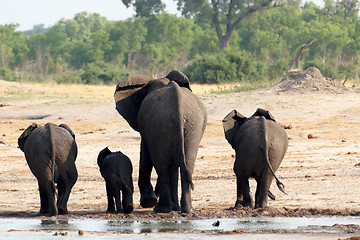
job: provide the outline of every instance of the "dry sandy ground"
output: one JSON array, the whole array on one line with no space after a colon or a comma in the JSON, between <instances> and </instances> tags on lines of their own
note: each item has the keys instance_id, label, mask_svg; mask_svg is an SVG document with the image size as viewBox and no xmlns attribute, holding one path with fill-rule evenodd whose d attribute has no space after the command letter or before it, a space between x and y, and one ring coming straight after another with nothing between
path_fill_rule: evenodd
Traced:
<instances>
[{"instance_id":1,"label":"dry sandy ground","mask_svg":"<svg viewBox=\"0 0 360 240\"><path fill-rule=\"evenodd\" d=\"M198 152L198 157L193 175L195 188L192 194L194 213L187 216L177 213L155 215L151 210L140 208L137 184L140 137L138 133L132 130L125 121L116 111L111 92L99 97L85 96L57 95L46 98L46 91L55 91L50 87L43 87L20 84L8 83L2 81L0 85L0 93L9 97L0 98L0 217L34 217L39 209L39 196L36 180L29 170L22 152L17 146L17 137L34 121L40 124L51 122L56 124L67 123L75 133L79 151L76 163L79 174L79 178L71 193L68 205L72 217L90 217L123 218L125 215L108 215L104 213L107 206L105 184L99 172L96 160L99 151L107 146L113 151L120 150L131 159L134 167L133 179L135 188L134 199L135 211L127 217L175 218L187 217L191 218L233 216L254 216L258 215L281 216L332 215L360 215L360 104L360 93L352 90L335 92L325 91L309 91L305 92L293 91L282 92L275 88L262 89L254 91L224 94L199 94L208 110L208 124ZM234 151L225 139L222 127L222 118L234 108L246 116L251 116L258 107L269 109L278 122L285 126L291 125L292 129L286 129L289 139L289 147L285 157L277 173L278 178L285 184L287 195L280 192L273 183L271 190L278 198L274 201L269 200L269 209L256 211L248 209L232 210L236 195L236 183L233 171ZM31 96L33 92L40 92L45 96L38 95ZM256 182L251 181L253 192ZM20 100L18 94L25 96ZM153 181L157 177L153 173Z\"/></svg>"}]
</instances>

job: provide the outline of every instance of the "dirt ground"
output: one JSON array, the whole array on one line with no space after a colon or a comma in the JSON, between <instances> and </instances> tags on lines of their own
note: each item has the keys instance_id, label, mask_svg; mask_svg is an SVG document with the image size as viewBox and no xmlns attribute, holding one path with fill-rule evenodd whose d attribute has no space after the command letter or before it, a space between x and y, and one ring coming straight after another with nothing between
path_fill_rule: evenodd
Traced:
<instances>
[{"instance_id":1,"label":"dirt ground","mask_svg":"<svg viewBox=\"0 0 360 240\"><path fill-rule=\"evenodd\" d=\"M270 88L246 92L222 94L206 93L198 94L207 108L208 122L199 150L193 178L195 189L192 194L194 212L186 217L193 218L266 215L271 216L344 215L360 216L360 93L355 89L347 89L337 85L330 80L321 78L312 72L303 76L295 75ZM78 157L76 161L79 177L71 193L68 205L72 217L87 217L122 218L128 217L175 218L185 216L179 213L161 214L154 214L151 209L142 209L139 205L139 192L137 186L140 137L116 111L112 93L102 97L62 95L46 96L46 91L55 91L49 87L43 87L0 81L0 93L9 97L0 98L0 217L35 217L39 209L39 198L37 182L27 165L23 154L17 145L17 138L33 121L42 124L49 122L57 124L67 123L75 133L78 146ZM245 116L251 116L258 107L268 109L279 123L285 127L289 138L289 146L285 157L276 174L285 185L286 195L277 190L276 184L272 184L271 191L277 196L275 201L269 200L269 208L262 210L241 209L237 210L231 209L234 205L236 196L236 180L233 172L234 152L225 139L222 127L222 120L231 110L236 109ZM128 216L105 213L107 205L105 185L96 163L98 152L107 146L113 151L121 151L131 159L134 167L133 179L135 188L134 199L135 211ZM255 183L252 179L251 188L254 193ZM24 98L10 97L21 94ZM43 96L31 94L44 92ZM156 180L155 172L152 179Z\"/></svg>"}]
</instances>

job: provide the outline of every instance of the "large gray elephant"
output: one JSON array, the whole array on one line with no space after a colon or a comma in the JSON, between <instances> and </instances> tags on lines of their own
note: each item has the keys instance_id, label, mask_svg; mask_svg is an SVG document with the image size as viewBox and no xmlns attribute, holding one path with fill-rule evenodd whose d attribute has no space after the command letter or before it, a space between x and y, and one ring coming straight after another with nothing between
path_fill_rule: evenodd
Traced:
<instances>
[{"instance_id":1,"label":"large gray elephant","mask_svg":"<svg viewBox=\"0 0 360 240\"><path fill-rule=\"evenodd\" d=\"M235 110L231 111L223 120L223 125L226 138L236 153L236 157L234 165L234 169L237 179L237 200L234 207L247 206L252 206L252 200L250 194L249 181L247 180L251 177L257 181L257 187L255 197L255 208L263 208L267 206L267 196L274 197L269 191L271 183L274 177L280 190L284 192L284 186L275 175L275 173L282 161L287 150L288 144L288 138L286 133L282 127L277 123L269 111L261 109L258 109L249 119L242 115Z\"/></svg>"},{"instance_id":2,"label":"large gray elephant","mask_svg":"<svg viewBox=\"0 0 360 240\"><path fill-rule=\"evenodd\" d=\"M133 186L132 173L133 169L132 164L129 158L120 151L116 152L111 152L108 147L101 150L98 156L97 163L100 168L100 172L106 183L106 189L108 201L108 205L107 212L114 213L116 208L117 212L129 213L133 211ZM120 190L122 193L122 203L121 205ZM115 205L113 204L115 199Z\"/></svg>"},{"instance_id":3,"label":"large gray elephant","mask_svg":"<svg viewBox=\"0 0 360 240\"><path fill-rule=\"evenodd\" d=\"M192 175L200 141L203 135L206 126L207 116L205 107L198 97L193 94L190 87L189 79L182 73L178 71L172 71L164 78L153 80L143 76L128 76L118 84L114 95L117 111L122 115L132 128L141 134L141 144L139 178L138 183L141 196L140 201L141 207L150 208L155 206L154 211L159 212L181 211L188 214L192 208L191 201ZM159 197L158 204L150 180L153 165L158 175L157 186ZM178 183L179 167L181 176L181 209L178 202Z\"/></svg>"},{"instance_id":4,"label":"large gray elephant","mask_svg":"<svg viewBox=\"0 0 360 240\"><path fill-rule=\"evenodd\" d=\"M71 189L77 181L78 175L75 163L77 155L77 146L75 140L75 135L67 125L63 124L57 126L48 122L44 127L33 122L22 134L18 139L18 145L25 155L26 160L32 172L38 181L40 197L40 214L47 214L51 216L68 213L67 204ZM55 183L57 183L58 192L57 205L55 205Z\"/></svg>"}]
</instances>

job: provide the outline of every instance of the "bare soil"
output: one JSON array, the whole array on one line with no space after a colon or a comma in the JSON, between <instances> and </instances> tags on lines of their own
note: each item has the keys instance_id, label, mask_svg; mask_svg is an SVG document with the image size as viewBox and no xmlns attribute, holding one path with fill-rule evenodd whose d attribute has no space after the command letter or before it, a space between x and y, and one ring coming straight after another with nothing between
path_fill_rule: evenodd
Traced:
<instances>
[{"instance_id":1,"label":"bare soil","mask_svg":"<svg viewBox=\"0 0 360 240\"><path fill-rule=\"evenodd\" d=\"M193 175L195 189L192 194L194 213L187 215L178 213L156 214L150 209L142 209L139 205L139 192L137 186L140 137L115 110L115 104L111 94L101 97L66 96L34 97L26 93L38 86L19 84L0 81L0 92L18 91L25 98L0 98L0 217L36 217L39 209L39 198L37 182L28 167L23 154L17 145L17 138L33 121L42 124L49 122L57 124L66 123L75 131L79 152L76 164L79 174L78 180L72 191L68 204L71 217L128 218L196 218L246 216L297 216L320 215L345 215L360 216L360 104L360 93L355 89L346 88L328 79L323 78L316 68L309 71L291 75L275 86L254 91L225 94L203 94L199 95L207 108L208 114L208 124L198 152L198 157ZM289 137L289 147L285 157L276 174L285 185L286 195L277 190L276 184L272 184L271 191L277 196L275 201L269 200L268 208L260 210L248 209L232 209L236 196L236 180L233 172L234 152L225 139L222 127L222 120L231 110L236 109L245 116L251 116L258 107L268 109L279 123L283 125ZM105 213L107 205L105 185L96 163L98 152L107 146L113 151L121 151L131 159L134 167L133 179L135 184L134 202L135 210L129 215ZM251 189L255 192L255 182L251 180ZM154 172L153 181L157 180ZM44 87L41 91L49 90Z\"/></svg>"}]
</instances>

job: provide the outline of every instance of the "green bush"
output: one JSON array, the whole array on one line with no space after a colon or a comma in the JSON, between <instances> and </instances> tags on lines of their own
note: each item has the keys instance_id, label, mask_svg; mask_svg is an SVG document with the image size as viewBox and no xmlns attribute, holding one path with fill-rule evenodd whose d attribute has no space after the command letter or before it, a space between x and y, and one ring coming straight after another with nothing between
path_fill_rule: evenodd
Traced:
<instances>
[{"instance_id":1,"label":"green bush","mask_svg":"<svg viewBox=\"0 0 360 240\"><path fill-rule=\"evenodd\" d=\"M97 63L93 62L95 63L90 63L85 66L84 69L83 73L80 75L83 83L88 84L111 84L116 83L122 79L130 74L129 72L122 68L117 67L112 65L113 64L101 62Z\"/></svg>"},{"instance_id":2,"label":"green bush","mask_svg":"<svg viewBox=\"0 0 360 240\"><path fill-rule=\"evenodd\" d=\"M199 57L186 67L183 71L193 82L214 84L247 80L253 80L259 78L259 70L263 69L262 66L257 64L253 57L249 53L245 52L236 52L227 51L214 55Z\"/></svg>"},{"instance_id":3,"label":"green bush","mask_svg":"<svg viewBox=\"0 0 360 240\"><path fill-rule=\"evenodd\" d=\"M64 83L68 84L71 83L75 83L79 84L82 83L82 79L81 77L82 71L80 70L73 70L75 71L70 71L66 72L62 75L58 76L55 77L57 83L62 84L60 83Z\"/></svg>"},{"instance_id":4,"label":"green bush","mask_svg":"<svg viewBox=\"0 0 360 240\"><path fill-rule=\"evenodd\" d=\"M0 79L6 80L9 81L15 81L16 79L16 77L13 71L12 72L9 68L3 67L4 68L0 68Z\"/></svg>"}]
</instances>

